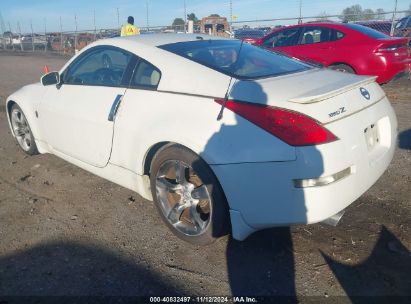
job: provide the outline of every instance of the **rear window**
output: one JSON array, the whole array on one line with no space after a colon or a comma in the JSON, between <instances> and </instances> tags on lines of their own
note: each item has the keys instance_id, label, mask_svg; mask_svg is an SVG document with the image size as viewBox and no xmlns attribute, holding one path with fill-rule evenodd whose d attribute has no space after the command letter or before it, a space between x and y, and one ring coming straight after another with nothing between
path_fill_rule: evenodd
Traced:
<instances>
[{"instance_id":1,"label":"rear window","mask_svg":"<svg viewBox=\"0 0 411 304\"><path fill-rule=\"evenodd\" d=\"M298 72L311 69L312 66L290 58L284 55L267 50L236 40L199 40L201 41L183 42L160 46L160 48L181 56L223 73L232 77L243 79L253 79L269 77Z\"/></svg>"},{"instance_id":2,"label":"rear window","mask_svg":"<svg viewBox=\"0 0 411 304\"><path fill-rule=\"evenodd\" d=\"M368 27L357 24L345 24L345 26L362 33L372 38L379 39L384 39L388 37L388 36L378 31Z\"/></svg>"},{"instance_id":3,"label":"rear window","mask_svg":"<svg viewBox=\"0 0 411 304\"><path fill-rule=\"evenodd\" d=\"M387 23L371 23L367 24L360 24L362 25L373 29L381 32L385 32L389 33L391 30L391 24Z\"/></svg>"}]
</instances>

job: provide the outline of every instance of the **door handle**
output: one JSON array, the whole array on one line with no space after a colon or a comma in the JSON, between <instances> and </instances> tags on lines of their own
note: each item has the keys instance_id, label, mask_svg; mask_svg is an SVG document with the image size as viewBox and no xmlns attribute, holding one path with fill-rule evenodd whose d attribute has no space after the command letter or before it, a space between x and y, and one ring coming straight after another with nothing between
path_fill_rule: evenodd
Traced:
<instances>
[{"instance_id":1,"label":"door handle","mask_svg":"<svg viewBox=\"0 0 411 304\"><path fill-rule=\"evenodd\" d=\"M114 119L116 115L121 102L123 97L123 95L118 94L113 103L110 111L108 117L108 121L114 121Z\"/></svg>"}]
</instances>

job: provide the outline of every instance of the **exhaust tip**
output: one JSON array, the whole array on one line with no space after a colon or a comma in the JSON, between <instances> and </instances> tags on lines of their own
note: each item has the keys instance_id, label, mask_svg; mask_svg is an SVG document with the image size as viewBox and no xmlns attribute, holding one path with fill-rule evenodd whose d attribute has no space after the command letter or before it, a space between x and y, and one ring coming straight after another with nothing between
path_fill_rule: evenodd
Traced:
<instances>
[{"instance_id":1,"label":"exhaust tip","mask_svg":"<svg viewBox=\"0 0 411 304\"><path fill-rule=\"evenodd\" d=\"M335 227L336 227L343 216L345 214L345 210L344 210L340 212L321 222L321 223Z\"/></svg>"}]
</instances>

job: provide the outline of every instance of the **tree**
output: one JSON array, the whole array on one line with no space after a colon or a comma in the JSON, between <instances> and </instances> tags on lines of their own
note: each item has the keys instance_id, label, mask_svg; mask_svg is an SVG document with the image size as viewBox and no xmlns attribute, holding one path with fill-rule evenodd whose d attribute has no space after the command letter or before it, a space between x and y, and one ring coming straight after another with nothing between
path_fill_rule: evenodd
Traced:
<instances>
[{"instance_id":1,"label":"tree","mask_svg":"<svg viewBox=\"0 0 411 304\"><path fill-rule=\"evenodd\" d=\"M193 21L195 24L199 22L199 20L195 14L196 13L191 13L187 15L187 19L190 21Z\"/></svg>"},{"instance_id":2,"label":"tree","mask_svg":"<svg viewBox=\"0 0 411 304\"><path fill-rule=\"evenodd\" d=\"M172 26L184 26L185 22L182 18L175 18L172 24Z\"/></svg>"},{"instance_id":3,"label":"tree","mask_svg":"<svg viewBox=\"0 0 411 304\"><path fill-rule=\"evenodd\" d=\"M212 14L208 17L220 17L220 15L218 14Z\"/></svg>"},{"instance_id":4,"label":"tree","mask_svg":"<svg viewBox=\"0 0 411 304\"><path fill-rule=\"evenodd\" d=\"M380 8L378 8L375 13L376 14L375 18L376 16L376 19L383 20L385 19L385 13L384 9Z\"/></svg>"},{"instance_id":5,"label":"tree","mask_svg":"<svg viewBox=\"0 0 411 304\"><path fill-rule=\"evenodd\" d=\"M345 8L342 12L342 16L338 17L341 19L345 22L361 20L362 14L363 13L362 8L360 5L357 4L350 7Z\"/></svg>"},{"instance_id":6,"label":"tree","mask_svg":"<svg viewBox=\"0 0 411 304\"><path fill-rule=\"evenodd\" d=\"M364 20L370 20L375 19L376 15L376 13L371 9L365 9L363 10L361 6L357 4L350 7L345 8L342 12L342 14L339 18L346 22ZM377 14L381 15L384 11L381 9L377 9Z\"/></svg>"},{"instance_id":7,"label":"tree","mask_svg":"<svg viewBox=\"0 0 411 304\"><path fill-rule=\"evenodd\" d=\"M362 14L362 19L365 20L371 20L375 19L375 15L373 10L371 9L365 9Z\"/></svg>"},{"instance_id":8,"label":"tree","mask_svg":"<svg viewBox=\"0 0 411 304\"><path fill-rule=\"evenodd\" d=\"M327 19L328 14L327 13L326 11L321 11L323 12L320 12L316 18L316 21L326 21Z\"/></svg>"}]
</instances>

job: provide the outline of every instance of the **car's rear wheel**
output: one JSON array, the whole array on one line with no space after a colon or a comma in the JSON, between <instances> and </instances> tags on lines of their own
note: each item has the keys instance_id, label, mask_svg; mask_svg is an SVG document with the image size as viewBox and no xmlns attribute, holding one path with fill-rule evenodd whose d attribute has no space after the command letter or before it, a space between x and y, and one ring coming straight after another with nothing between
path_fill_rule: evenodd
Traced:
<instances>
[{"instance_id":1,"label":"car's rear wheel","mask_svg":"<svg viewBox=\"0 0 411 304\"><path fill-rule=\"evenodd\" d=\"M150 177L152 194L157 208L161 217L174 234L180 238L191 243L199 245L206 245L211 243L228 232L229 220L227 203L223 192L221 186L208 165L197 155L185 147L178 145L172 145L164 148L157 152L152 163Z\"/></svg>"},{"instance_id":2,"label":"car's rear wheel","mask_svg":"<svg viewBox=\"0 0 411 304\"><path fill-rule=\"evenodd\" d=\"M353 68L345 64L338 64L330 66L330 69L342 72L347 73L355 74L355 72Z\"/></svg>"},{"instance_id":3,"label":"car's rear wheel","mask_svg":"<svg viewBox=\"0 0 411 304\"><path fill-rule=\"evenodd\" d=\"M10 117L12 129L14 135L21 149L27 154L32 155L38 154L38 150L35 142L33 134L26 118L23 112L20 107L15 103L11 108L10 113Z\"/></svg>"}]
</instances>

